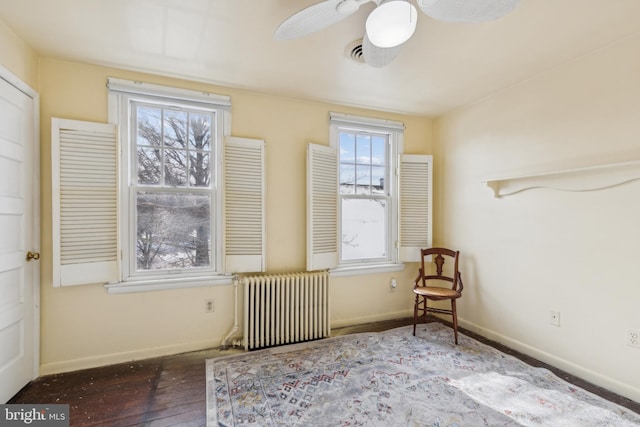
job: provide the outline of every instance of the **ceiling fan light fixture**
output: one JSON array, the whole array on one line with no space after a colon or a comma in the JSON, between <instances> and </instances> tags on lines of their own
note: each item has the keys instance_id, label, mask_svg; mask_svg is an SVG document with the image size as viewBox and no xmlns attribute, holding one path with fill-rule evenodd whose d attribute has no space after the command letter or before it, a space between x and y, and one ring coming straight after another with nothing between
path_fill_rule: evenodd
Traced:
<instances>
[{"instance_id":1,"label":"ceiling fan light fixture","mask_svg":"<svg viewBox=\"0 0 640 427\"><path fill-rule=\"evenodd\" d=\"M389 48L398 46L404 43L412 36L415 31L417 20L417 10L412 4L405 0L389 0L379 5L374 11L370 13L366 21L366 33L371 43L376 46L382 48Z\"/></svg>"}]
</instances>

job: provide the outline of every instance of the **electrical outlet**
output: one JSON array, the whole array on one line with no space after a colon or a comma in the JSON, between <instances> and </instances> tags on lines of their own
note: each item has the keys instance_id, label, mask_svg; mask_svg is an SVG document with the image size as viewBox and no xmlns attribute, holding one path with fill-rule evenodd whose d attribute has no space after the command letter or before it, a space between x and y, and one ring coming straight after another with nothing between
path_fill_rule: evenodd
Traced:
<instances>
[{"instance_id":1,"label":"electrical outlet","mask_svg":"<svg viewBox=\"0 0 640 427\"><path fill-rule=\"evenodd\" d=\"M640 331L636 330L627 330L626 333L626 341L627 345L632 346L630 347L640 348Z\"/></svg>"},{"instance_id":2,"label":"electrical outlet","mask_svg":"<svg viewBox=\"0 0 640 427\"><path fill-rule=\"evenodd\" d=\"M549 316L549 323L554 326L560 327L560 312L556 311L550 311Z\"/></svg>"},{"instance_id":3,"label":"electrical outlet","mask_svg":"<svg viewBox=\"0 0 640 427\"><path fill-rule=\"evenodd\" d=\"M205 302L205 313L213 313L214 311L214 300L212 299L206 299Z\"/></svg>"}]
</instances>

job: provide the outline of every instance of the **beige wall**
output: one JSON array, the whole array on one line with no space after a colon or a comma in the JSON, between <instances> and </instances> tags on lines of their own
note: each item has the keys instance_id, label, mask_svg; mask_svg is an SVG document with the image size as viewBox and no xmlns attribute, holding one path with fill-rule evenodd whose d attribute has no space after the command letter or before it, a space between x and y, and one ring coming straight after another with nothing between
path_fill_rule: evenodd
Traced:
<instances>
[{"instance_id":1,"label":"beige wall","mask_svg":"<svg viewBox=\"0 0 640 427\"><path fill-rule=\"evenodd\" d=\"M536 189L497 199L481 181L487 178L566 169L583 166L640 159L640 34L592 53L472 105L439 118L435 125L437 202L437 239L462 250L466 289L460 308L462 325L636 400L640 402L640 350L625 345L625 330L640 329L640 280L638 274L640 251L640 181L600 191L577 193ZM561 327L549 325L550 310L561 312Z\"/></svg>"},{"instance_id":2,"label":"beige wall","mask_svg":"<svg viewBox=\"0 0 640 427\"><path fill-rule=\"evenodd\" d=\"M15 34L9 26L0 18L0 65L8 70L32 88L38 90L38 75L37 56L35 52L31 47Z\"/></svg>"},{"instance_id":3,"label":"beige wall","mask_svg":"<svg viewBox=\"0 0 640 427\"><path fill-rule=\"evenodd\" d=\"M107 121L107 77L118 77L230 95L232 99L232 135L264 139L266 143L267 173L267 268L269 272L298 271L305 269L305 203L306 197L305 170L306 142L311 141L328 145L328 112L336 111L402 121L406 124L405 152L430 154L432 146L432 125L429 119L353 109L338 106L253 93L46 58L40 60L41 89L42 163L42 301L42 373L49 373L182 351L218 346L233 324L233 286L218 286L109 296L103 287L94 285L54 289L51 284L51 222L50 149L50 119L56 117L103 122ZM405 272L331 279L332 325L337 326L409 316L412 308L411 280L415 274L415 266L409 265ZM215 313L204 314L204 300L214 298ZM389 283L392 276L399 280L399 288L391 289Z\"/></svg>"}]
</instances>

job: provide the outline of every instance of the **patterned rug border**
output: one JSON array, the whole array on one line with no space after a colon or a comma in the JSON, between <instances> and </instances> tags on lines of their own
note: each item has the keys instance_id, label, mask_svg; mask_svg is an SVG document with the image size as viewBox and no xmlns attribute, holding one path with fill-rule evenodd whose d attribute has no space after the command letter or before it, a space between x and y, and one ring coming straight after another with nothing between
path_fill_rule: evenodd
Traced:
<instances>
[{"instance_id":1,"label":"patterned rug border","mask_svg":"<svg viewBox=\"0 0 640 427\"><path fill-rule=\"evenodd\" d=\"M302 350L334 341L345 340L350 340L358 337L375 336L394 330L405 328L408 326L397 327L386 331L374 332L363 332L324 338L315 340L270 347L262 349L249 351L245 351L241 353L237 353L206 359L207 363L211 362L224 361L227 359L240 358L252 355L260 355L265 353L272 354L280 354Z\"/></svg>"}]
</instances>

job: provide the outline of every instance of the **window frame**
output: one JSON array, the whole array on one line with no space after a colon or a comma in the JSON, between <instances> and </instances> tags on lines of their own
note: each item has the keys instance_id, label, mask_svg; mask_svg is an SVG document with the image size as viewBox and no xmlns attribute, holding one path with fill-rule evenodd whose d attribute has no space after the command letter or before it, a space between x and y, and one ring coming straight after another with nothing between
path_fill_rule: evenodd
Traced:
<instances>
[{"instance_id":1,"label":"window frame","mask_svg":"<svg viewBox=\"0 0 640 427\"><path fill-rule=\"evenodd\" d=\"M108 285L109 292L118 293L125 286L151 290L178 287L187 285L194 286L210 285L221 278L224 283L230 283L230 277L224 274L224 268L223 167L223 150L224 140L229 134L231 116L229 97L144 83L109 78L109 123L118 125L120 144L120 163L119 234L121 253L121 283ZM133 109L136 102L146 105L155 105L162 109L178 108L201 112L213 112L215 131L211 135L211 155L215 161L211 163L212 170L211 183L211 268L175 270L136 271L136 237L135 229L136 205L135 194L139 186L134 184L136 176L136 148L135 139L137 131L133 116ZM191 191L192 187L184 187L184 191ZM158 187L172 191L169 187Z\"/></svg>"},{"instance_id":2,"label":"window frame","mask_svg":"<svg viewBox=\"0 0 640 427\"><path fill-rule=\"evenodd\" d=\"M340 171L340 132L353 132L376 135L384 135L388 138L386 150L388 165L386 165L385 178L385 200L388 200L386 244L388 256L384 258L371 258L358 260L342 261L342 199L347 198L363 198L356 195L342 195L338 188L338 211L337 215L338 227L338 256L337 267L330 269L333 276L345 276L357 274L367 274L373 272L400 271L404 269L404 264L399 261L398 241L399 231L399 189L397 172L399 165L399 156L403 153L404 139L404 124L400 122L335 113L330 113L329 140L331 147L337 150L338 174L338 182Z\"/></svg>"}]
</instances>

